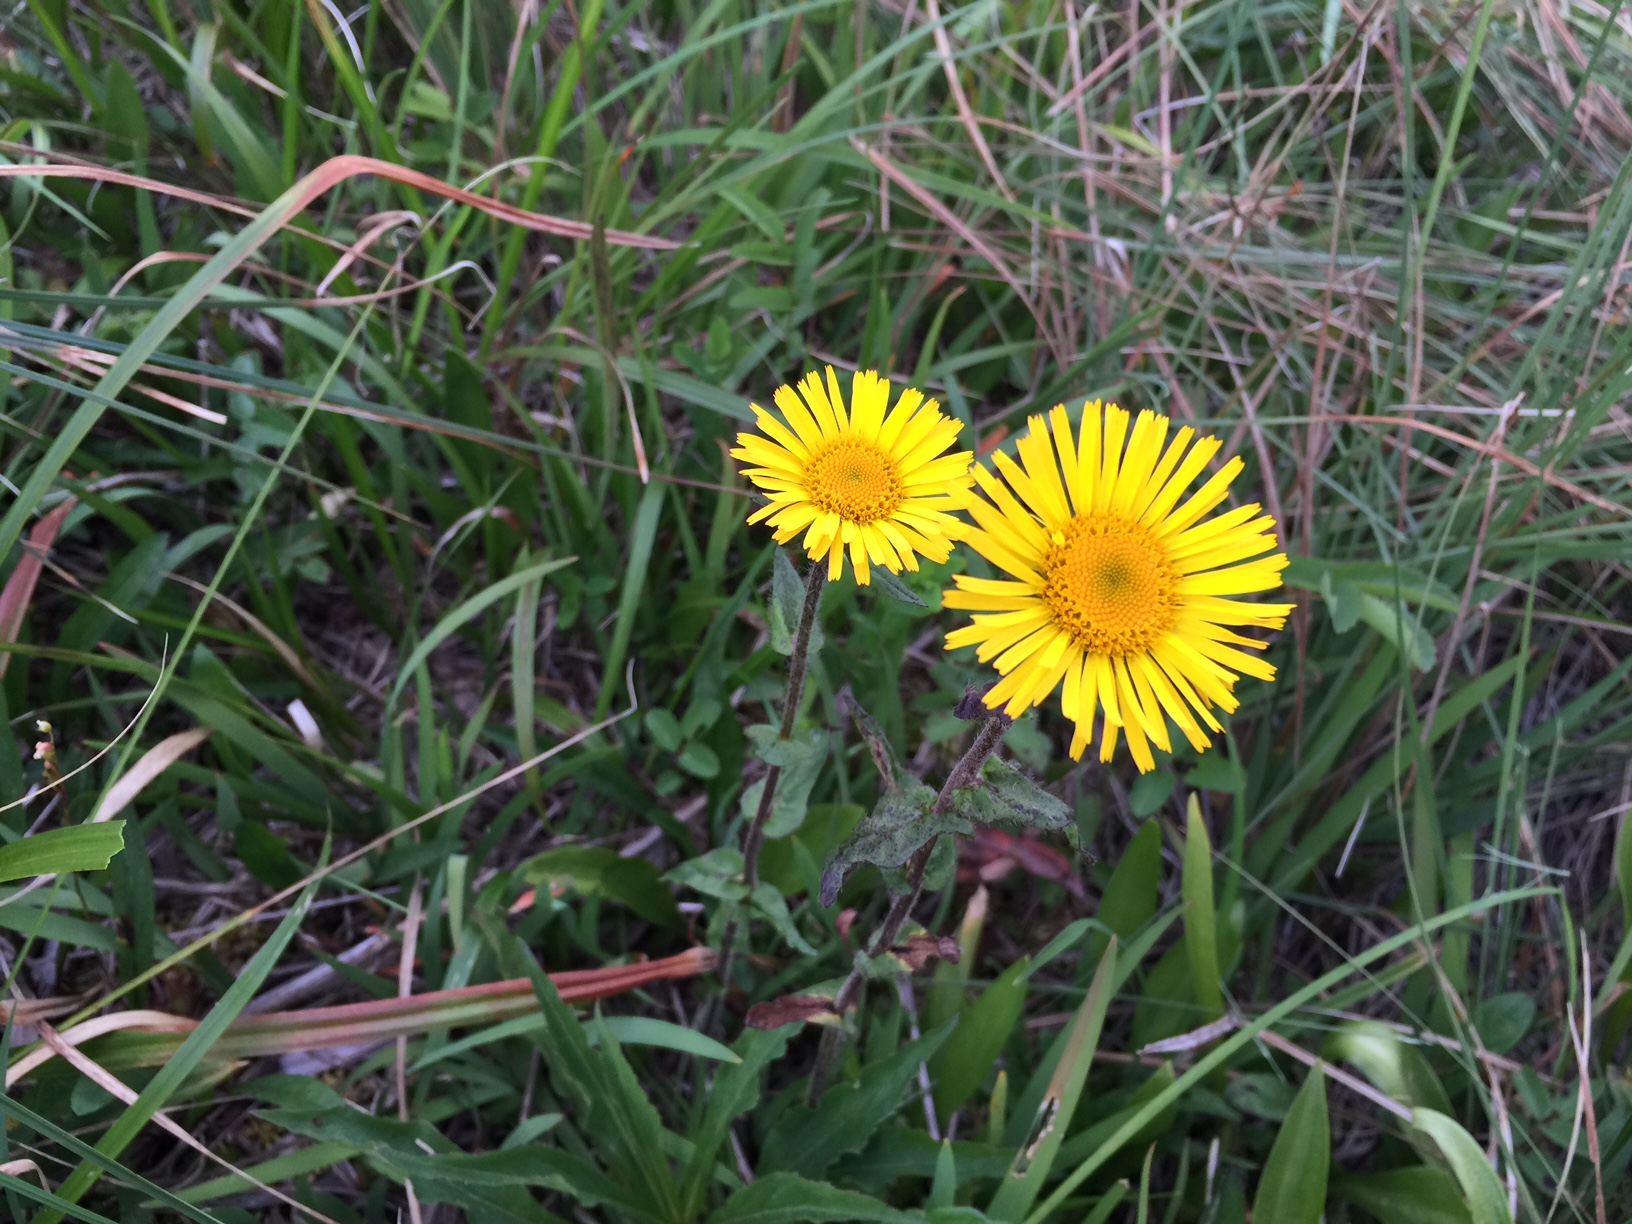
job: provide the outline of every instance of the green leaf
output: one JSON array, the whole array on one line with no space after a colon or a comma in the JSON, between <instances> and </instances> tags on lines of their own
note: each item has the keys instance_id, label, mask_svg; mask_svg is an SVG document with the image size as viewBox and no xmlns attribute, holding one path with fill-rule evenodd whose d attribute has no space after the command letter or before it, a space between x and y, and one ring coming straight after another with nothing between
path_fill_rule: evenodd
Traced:
<instances>
[{"instance_id":1,"label":"green leaf","mask_svg":"<svg viewBox=\"0 0 1632 1224\"><path fill-rule=\"evenodd\" d=\"M638 1045L666 1049L731 1064L742 1061L737 1054L719 1041L693 1029L651 1017L635 1016L604 1016L598 1023L622 1045Z\"/></svg>"},{"instance_id":2,"label":"green leaf","mask_svg":"<svg viewBox=\"0 0 1632 1224\"><path fill-rule=\"evenodd\" d=\"M679 721L669 710L660 707L647 710L644 720L648 731L656 745L665 752L674 753L679 750L686 737Z\"/></svg>"},{"instance_id":3,"label":"green leaf","mask_svg":"<svg viewBox=\"0 0 1632 1224\"><path fill-rule=\"evenodd\" d=\"M847 705L858 730L863 737L886 789L895 789L911 778L911 774L879 724L854 698L847 687L840 694L841 709Z\"/></svg>"},{"instance_id":4,"label":"green leaf","mask_svg":"<svg viewBox=\"0 0 1632 1224\"><path fill-rule=\"evenodd\" d=\"M819 866L852 831L865 814L865 809L856 804L817 804L808 806L805 821L797 832L785 838L766 840L760 862L761 879L775 884L784 897L792 898L801 894L819 876Z\"/></svg>"},{"instance_id":5,"label":"green leaf","mask_svg":"<svg viewBox=\"0 0 1632 1224\"><path fill-rule=\"evenodd\" d=\"M1142 825L1126 847L1101 895L1096 914L1099 922L1124 941L1132 938L1155 914L1159 898L1161 855L1161 831L1158 822L1148 821ZM1095 965L1103 949L1104 937L1096 933L1090 940L1085 960Z\"/></svg>"},{"instance_id":6,"label":"green leaf","mask_svg":"<svg viewBox=\"0 0 1632 1224\"><path fill-rule=\"evenodd\" d=\"M1081 1100L1111 998L1115 993L1114 977L1118 948L1113 936L1100 959L1091 985L1076 1013L1057 1062L1015 1159L988 1207L988 1214L995 1220L1018 1221L1026 1215L1048 1177Z\"/></svg>"},{"instance_id":7,"label":"green leaf","mask_svg":"<svg viewBox=\"0 0 1632 1224\"><path fill-rule=\"evenodd\" d=\"M1143 819L1161 810L1171 797L1175 781L1175 775L1170 770L1157 770L1139 775L1130 789L1130 807L1136 817Z\"/></svg>"},{"instance_id":8,"label":"green leaf","mask_svg":"<svg viewBox=\"0 0 1632 1224\"><path fill-rule=\"evenodd\" d=\"M767 609L767 624L773 649L785 656L794 652L796 634L802 616L806 590L805 580L799 575L784 550L776 549L773 565L772 599ZM808 655L813 656L820 650L824 640L820 624L820 610L818 602L818 613L812 625Z\"/></svg>"},{"instance_id":9,"label":"green leaf","mask_svg":"<svg viewBox=\"0 0 1632 1224\"><path fill-rule=\"evenodd\" d=\"M1387 602L1374 595L1363 593L1359 596L1358 616L1393 645L1419 670L1430 670L1435 664L1435 644L1432 636L1415 616L1408 611L1404 604L1391 599Z\"/></svg>"},{"instance_id":10,"label":"green leaf","mask_svg":"<svg viewBox=\"0 0 1632 1224\"><path fill-rule=\"evenodd\" d=\"M1194 986L1194 999L1208 1022L1222 1015L1222 996L1219 978L1216 915L1214 906L1211 845L1197 797L1192 793L1188 801L1187 832L1183 863L1182 892L1185 904L1184 921L1185 945Z\"/></svg>"},{"instance_id":11,"label":"green leaf","mask_svg":"<svg viewBox=\"0 0 1632 1224\"><path fill-rule=\"evenodd\" d=\"M708 1224L832 1224L845 1221L877 1221L883 1224L909 1224L920 1217L892 1208L869 1196L781 1171L756 1179L753 1184L733 1194L726 1203L708 1217Z\"/></svg>"},{"instance_id":12,"label":"green leaf","mask_svg":"<svg viewBox=\"0 0 1632 1224\"><path fill-rule=\"evenodd\" d=\"M1252 1219L1267 1224L1319 1224L1325 1204L1327 1182L1330 1166L1330 1132L1323 1070L1318 1065L1310 1070L1284 1121L1267 1158L1254 1200Z\"/></svg>"},{"instance_id":13,"label":"green leaf","mask_svg":"<svg viewBox=\"0 0 1632 1224\"><path fill-rule=\"evenodd\" d=\"M606 1203L637 1212L642 1205L622 1191L617 1183L583 1160L557 1148L526 1144L473 1155L459 1151L426 1120L407 1122L375 1116L344 1104L322 1109L274 1109L260 1112L262 1119L291 1132L328 1143L340 1142L360 1152L375 1169L398 1182L411 1181L421 1201L456 1205L484 1220L539 1224L554 1219L535 1204L525 1188L533 1184L568 1194L588 1208Z\"/></svg>"},{"instance_id":14,"label":"green leaf","mask_svg":"<svg viewBox=\"0 0 1632 1224\"><path fill-rule=\"evenodd\" d=\"M1471 1224L1471 1218L1456 1182L1446 1171L1430 1166L1412 1166L1378 1173L1343 1176L1334 1179L1331 1186L1332 1196L1360 1207L1379 1224Z\"/></svg>"},{"instance_id":15,"label":"green leaf","mask_svg":"<svg viewBox=\"0 0 1632 1224\"><path fill-rule=\"evenodd\" d=\"M1327 1038L1321 1053L1328 1061L1345 1061L1354 1064L1381 1092L1411 1108L1425 1107L1446 1114L1452 1109L1442 1082L1419 1049L1404 1040L1396 1030L1378 1021L1357 1021L1344 1024Z\"/></svg>"},{"instance_id":16,"label":"green leaf","mask_svg":"<svg viewBox=\"0 0 1632 1224\"><path fill-rule=\"evenodd\" d=\"M1067 804L1029 779L1016 766L992 756L983 764L982 773L984 784L956 790L953 795L954 810L975 823L1021 829L1029 828L1044 831L1065 831L1074 842L1077 828L1073 812Z\"/></svg>"},{"instance_id":17,"label":"green leaf","mask_svg":"<svg viewBox=\"0 0 1632 1224\"><path fill-rule=\"evenodd\" d=\"M713 749L700 742L691 742L686 744L676 758L676 763L689 774L702 780L709 780L717 776L721 767L719 759Z\"/></svg>"},{"instance_id":18,"label":"green leaf","mask_svg":"<svg viewBox=\"0 0 1632 1224\"><path fill-rule=\"evenodd\" d=\"M841 1156L861 1150L878 1129L900 1109L907 1088L916 1078L919 1066L931 1058L950 1036L955 1022L950 1022L917 1040L907 1043L889 1057L864 1068L857 1083L842 1084L828 1091L815 1110L800 1106L791 1107L781 1117L762 1145L759 1167L767 1171L785 1171L811 1177L821 1176Z\"/></svg>"},{"instance_id":19,"label":"green leaf","mask_svg":"<svg viewBox=\"0 0 1632 1224\"><path fill-rule=\"evenodd\" d=\"M791 1029L765 1031L746 1029L736 1042L737 1063L720 1068L708 1095L701 1122L692 1134L693 1148L685 1167L681 1190L682 1218L690 1221L700 1215L715 1168L717 1155L725 1143L731 1121L757 1105L762 1092L762 1080L765 1069L785 1052Z\"/></svg>"},{"instance_id":20,"label":"green leaf","mask_svg":"<svg viewBox=\"0 0 1632 1224\"><path fill-rule=\"evenodd\" d=\"M1420 1107L1414 1110L1414 1127L1433 1141L1445 1158L1460 1187L1469 1210L1471 1224L1511 1224L1512 1217L1508 1210L1507 1197L1495 1171L1491 1166L1482 1148L1464 1128L1450 1117L1438 1111Z\"/></svg>"},{"instance_id":21,"label":"green leaf","mask_svg":"<svg viewBox=\"0 0 1632 1224\"><path fill-rule=\"evenodd\" d=\"M683 928L684 922L674 899L655 866L643 858L622 856L608 847L563 846L540 854L522 864L517 873L534 887L546 889L559 885L585 895L607 896L620 902L653 924L677 930Z\"/></svg>"},{"instance_id":22,"label":"green leaf","mask_svg":"<svg viewBox=\"0 0 1632 1224\"><path fill-rule=\"evenodd\" d=\"M826 759L828 733L816 728L801 736L787 740L775 739L775 729L761 725L748 729L756 755L781 769L779 782L765 829L766 838L781 838L794 832L804 823L809 797ZM743 792L739 806L744 819L751 821L757 813L766 781L761 777Z\"/></svg>"},{"instance_id":23,"label":"green leaf","mask_svg":"<svg viewBox=\"0 0 1632 1224\"><path fill-rule=\"evenodd\" d=\"M640 1205L628 1209L640 1215L674 1219L678 1208L678 1193L665 1153L665 1131L657 1111L636 1078L611 1031L601 1024L599 1041L592 1045L586 1030L520 940L510 940L508 956L531 979L545 1025L534 1035L555 1092L574 1107L569 1113L579 1131L590 1141L612 1175L607 1179L619 1188L618 1201Z\"/></svg>"},{"instance_id":24,"label":"green leaf","mask_svg":"<svg viewBox=\"0 0 1632 1224\"><path fill-rule=\"evenodd\" d=\"M791 948L802 955L814 957L819 954L797 930L782 893L772 884L763 881L753 892L749 903L769 921Z\"/></svg>"},{"instance_id":25,"label":"green leaf","mask_svg":"<svg viewBox=\"0 0 1632 1224\"><path fill-rule=\"evenodd\" d=\"M833 904L848 873L859 863L868 863L884 868L902 867L921 846L944 834L969 834L974 826L955 810L931 815L936 793L921 782L908 778L902 787L887 789L870 813L861 820L849 838L833 854L822 873L820 901L825 908Z\"/></svg>"},{"instance_id":26,"label":"green leaf","mask_svg":"<svg viewBox=\"0 0 1632 1224\"><path fill-rule=\"evenodd\" d=\"M731 847L719 847L693 859L683 861L663 876L663 880L688 888L702 895L729 901L739 901L748 897L749 891L742 879L745 867L741 852Z\"/></svg>"},{"instance_id":27,"label":"green leaf","mask_svg":"<svg viewBox=\"0 0 1632 1224\"><path fill-rule=\"evenodd\" d=\"M124 821L108 821L94 824L83 824L48 830L28 836L0 848L0 882L53 874L106 869L115 855L123 848Z\"/></svg>"},{"instance_id":28,"label":"green leaf","mask_svg":"<svg viewBox=\"0 0 1632 1224\"><path fill-rule=\"evenodd\" d=\"M1239 796L1245 792L1247 781L1245 772L1241 765L1230 759L1221 749L1204 753L1196 766L1185 775L1186 783L1193 788L1217 791Z\"/></svg>"},{"instance_id":29,"label":"green leaf","mask_svg":"<svg viewBox=\"0 0 1632 1224\"><path fill-rule=\"evenodd\" d=\"M1518 990L1495 995L1483 999L1475 1006L1470 1026L1479 1032L1483 1048L1496 1055L1505 1055L1524 1038L1534 1020L1537 1010L1536 1000L1530 995Z\"/></svg>"},{"instance_id":30,"label":"green leaf","mask_svg":"<svg viewBox=\"0 0 1632 1224\"><path fill-rule=\"evenodd\" d=\"M913 591L896 575L875 565L870 572L870 585L897 602L918 608L927 609L929 604Z\"/></svg>"},{"instance_id":31,"label":"green leaf","mask_svg":"<svg viewBox=\"0 0 1632 1224\"><path fill-rule=\"evenodd\" d=\"M1028 989L1030 960L1022 957L991 982L973 1003L963 1008L957 1027L930 1066L936 1080L934 1097L937 1113L944 1120L971 1098L989 1075L1022 1014Z\"/></svg>"}]
</instances>

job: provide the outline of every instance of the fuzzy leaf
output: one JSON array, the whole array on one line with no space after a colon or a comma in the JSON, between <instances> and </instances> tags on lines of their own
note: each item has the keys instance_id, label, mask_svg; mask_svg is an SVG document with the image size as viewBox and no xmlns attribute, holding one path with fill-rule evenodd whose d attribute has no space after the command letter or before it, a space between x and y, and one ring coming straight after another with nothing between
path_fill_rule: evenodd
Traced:
<instances>
[{"instance_id":1,"label":"fuzzy leaf","mask_svg":"<svg viewBox=\"0 0 1632 1224\"><path fill-rule=\"evenodd\" d=\"M803 824L810 795L825 760L827 733L818 729L791 740L775 739L773 728L758 726L749 729L756 755L770 764L780 766L782 771L770 814L765 827L765 837L773 839L788 836ZM752 821L757 812L766 784L762 777L746 789L741 798L741 811L745 820ZM772 738L758 733L773 732Z\"/></svg>"},{"instance_id":2,"label":"fuzzy leaf","mask_svg":"<svg viewBox=\"0 0 1632 1224\"><path fill-rule=\"evenodd\" d=\"M792 655L805 597L805 583L795 569L785 551L778 549L774 560L772 598L767 609L767 624L773 649L784 655ZM819 615L812 626L809 647L809 655L814 655L822 647L823 639Z\"/></svg>"},{"instance_id":3,"label":"fuzzy leaf","mask_svg":"<svg viewBox=\"0 0 1632 1224\"><path fill-rule=\"evenodd\" d=\"M927 609L929 604L910 588L898 576L878 567L873 567L871 571L871 585L875 586L879 591L894 600L918 608Z\"/></svg>"},{"instance_id":4,"label":"fuzzy leaf","mask_svg":"<svg viewBox=\"0 0 1632 1224\"><path fill-rule=\"evenodd\" d=\"M1049 831L1065 830L1074 843L1077 831L1073 814L1068 805L1039 786L1013 765L994 757L987 760L981 772L986 785L963 788L954 793L954 809L969 820L981 824Z\"/></svg>"},{"instance_id":5,"label":"fuzzy leaf","mask_svg":"<svg viewBox=\"0 0 1632 1224\"><path fill-rule=\"evenodd\" d=\"M869 863L884 868L901 867L922 845L943 834L969 834L974 826L956 810L930 815L936 792L921 782L908 778L904 786L887 790L870 813L861 820L852 834L832 855L822 874L820 901L824 908L833 904L848 873L858 864Z\"/></svg>"}]
</instances>

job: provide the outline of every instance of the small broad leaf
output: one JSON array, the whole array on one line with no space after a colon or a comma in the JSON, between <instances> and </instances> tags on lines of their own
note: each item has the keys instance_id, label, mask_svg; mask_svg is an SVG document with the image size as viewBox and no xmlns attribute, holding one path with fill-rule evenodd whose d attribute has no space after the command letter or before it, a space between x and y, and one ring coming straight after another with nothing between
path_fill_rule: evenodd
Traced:
<instances>
[{"instance_id":1,"label":"small broad leaf","mask_svg":"<svg viewBox=\"0 0 1632 1224\"><path fill-rule=\"evenodd\" d=\"M744 862L740 851L729 847L721 847L675 866L663 877L665 881L683 886L703 895L730 901L738 901L748 897L748 888L743 882Z\"/></svg>"},{"instance_id":2,"label":"small broad leaf","mask_svg":"<svg viewBox=\"0 0 1632 1224\"><path fill-rule=\"evenodd\" d=\"M883 868L899 867L905 864L920 847L943 834L969 834L974 826L956 810L930 815L936 792L922 783L907 777L904 787L888 789L870 813L861 820L852 834L833 854L822 874L820 901L824 907L832 906L849 871L861 863L870 863Z\"/></svg>"},{"instance_id":3,"label":"small broad leaf","mask_svg":"<svg viewBox=\"0 0 1632 1224\"><path fill-rule=\"evenodd\" d=\"M791 655L795 647L795 638L802 614L806 592L804 579L800 577L784 550L778 549L774 558L772 599L767 609L767 624L773 649L784 655ZM823 641L819 615L812 624L809 652L812 656L821 648Z\"/></svg>"},{"instance_id":4,"label":"small broad leaf","mask_svg":"<svg viewBox=\"0 0 1632 1224\"><path fill-rule=\"evenodd\" d=\"M885 1224L909 1224L920 1217L892 1208L870 1196L784 1172L759 1178L746 1188L736 1192L708 1218L707 1224L826 1224L843 1221L881 1222Z\"/></svg>"},{"instance_id":5,"label":"small broad leaf","mask_svg":"<svg viewBox=\"0 0 1632 1224\"><path fill-rule=\"evenodd\" d=\"M785 769L797 766L807 759L813 750L821 746L823 737L821 733L787 739L780 738L778 728L765 724L747 727L746 734L755 757L767 764L781 767Z\"/></svg>"},{"instance_id":6,"label":"small broad leaf","mask_svg":"<svg viewBox=\"0 0 1632 1224\"><path fill-rule=\"evenodd\" d=\"M1244 793L1246 786L1246 777L1244 769L1220 750L1205 752L1197 765L1184 776L1187 784L1193 788L1217 791L1238 795Z\"/></svg>"},{"instance_id":7,"label":"small broad leaf","mask_svg":"<svg viewBox=\"0 0 1632 1224\"><path fill-rule=\"evenodd\" d=\"M677 906L654 865L641 857L625 857L606 847L564 846L539 854L522 865L519 874L537 888L561 886L582 894L606 896L620 902L649 922L674 929L682 928L683 922Z\"/></svg>"},{"instance_id":8,"label":"small broad leaf","mask_svg":"<svg viewBox=\"0 0 1632 1224\"><path fill-rule=\"evenodd\" d=\"M1170 770L1157 770L1139 775L1130 789L1130 806L1134 815L1142 819L1154 814L1163 808L1171 796L1175 779Z\"/></svg>"},{"instance_id":9,"label":"small broad leaf","mask_svg":"<svg viewBox=\"0 0 1632 1224\"><path fill-rule=\"evenodd\" d=\"M873 567L871 571L871 585L894 600L918 608L927 609L929 604L913 591L896 575L879 567Z\"/></svg>"},{"instance_id":10,"label":"small broad leaf","mask_svg":"<svg viewBox=\"0 0 1632 1224\"><path fill-rule=\"evenodd\" d=\"M709 780L719 775L720 763L717 754L708 746L700 742L690 742L685 745L676 758L676 763L689 774L703 780Z\"/></svg>"},{"instance_id":11,"label":"small broad leaf","mask_svg":"<svg viewBox=\"0 0 1632 1224\"><path fill-rule=\"evenodd\" d=\"M0 882L42 875L106 869L115 855L123 848L124 821L107 821L99 823L77 825L40 832L0 847Z\"/></svg>"},{"instance_id":12,"label":"small broad leaf","mask_svg":"<svg viewBox=\"0 0 1632 1224\"><path fill-rule=\"evenodd\" d=\"M645 714L645 724L655 744L665 752L674 753L679 749L685 738L685 734L679 722L671 712L662 708L653 708Z\"/></svg>"},{"instance_id":13,"label":"small broad leaf","mask_svg":"<svg viewBox=\"0 0 1632 1224\"><path fill-rule=\"evenodd\" d=\"M1330 1164L1330 1132L1323 1072L1318 1065L1310 1071L1289 1110L1266 1161L1254 1201L1252 1219L1270 1224L1319 1224L1324 1209Z\"/></svg>"},{"instance_id":14,"label":"small broad leaf","mask_svg":"<svg viewBox=\"0 0 1632 1224\"><path fill-rule=\"evenodd\" d=\"M954 810L975 823L1051 831L1064 830L1074 842L1078 829L1070 807L1028 778L1016 766L992 756L982 767L983 784L954 791Z\"/></svg>"},{"instance_id":15,"label":"small broad leaf","mask_svg":"<svg viewBox=\"0 0 1632 1224\"><path fill-rule=\"evenodd\" d=\"M817 950L809 944L797 930L782 894L771 883L761 883L752 893L750 903L760 914L767 918L789 946L802 955L817 956Z\"/></svg>"},{"instance_id":16,"label":"small broad leaf","mask_svg":"<svg viewBox=\"0 0 1632 1224\"><path fill-rule=\"evenodd\" d=\"M768 838L782 838L794 832L803 824L810 795L826 757L827 733L818 729L792 740L770 739L752 733L772 731L770 727L754 727L749 730L757 755L782 769L764 834ZM740 801L743 818L751 822L757 813L767 781L762 777L745 789Z\"/></svg>"},{"instance_id":17,"label":"small broad leaf","mask_svg":"<svg viewBox=\"0 0 1632 1224\"><path fill-rule=\"evenodd\" d=\"M1360 614L1360 602L1364 595L1355 583L1343 580L1334 580L1330 572L1321 574L1318 588L1336 631L1341 634L1347 633L1356 623Z\"/></svg>"}]
</instances>

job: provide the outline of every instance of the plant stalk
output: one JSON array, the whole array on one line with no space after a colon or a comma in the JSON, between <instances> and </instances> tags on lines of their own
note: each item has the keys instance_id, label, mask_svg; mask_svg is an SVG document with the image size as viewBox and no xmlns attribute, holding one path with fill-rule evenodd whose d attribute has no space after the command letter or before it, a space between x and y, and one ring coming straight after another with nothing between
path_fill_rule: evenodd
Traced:
<instances>
[{"instance_id":1,"label":"plant stalk","mask_svg":"<svg viewBox=\"0 0 1632 1224\"><path fill-rule=\"evenodd\" d=\"M789 661L786 696L778 740L791 740L802 699L812 636L825 584L825 564L812 560L806 574L805 595ZM758 808L744 837L743 850L745 879L750 893L759 885L759 859L764 837L764 829L772 811L781 773L780 766L773 765L768 769ZM699 1031L708 1032L716 1017L712 1009L714 1003L723 1003L724 992L729 990L739 923L731 920L723 931L718 963L722 994L706 1002L698 1018Z\"/></svg>"},{"instance_id":2,"label":"plant stalk","mask_svg":"<svg viewBox=\"0 0 1632 1224\"><path fill-rule=\"evenodd\" d=\"M804 599L788 665L787 690L779 737L783 741L791 740L801 703L808 664L809 646L825 583L825 566L819 561L812 561L807 569ZM743 846L745 880L751 892L759 883L758 866L765 828L773 808L781 770L780 766L772 765L767 772L757 811L745 835Z\"/></svg>"},{"instance_id":3,"label":"plant stalk","mask_svg":"<svg viewBox=\"0 0 1632 1224\"><path fill-rule=\"evenodd\" d=\"M929 811L932 816L942 814L952 807L957 791L980 784L982 766L999 744L1013 720L999 710L987 713L972 744L953 767ZM938 836L921 846L909 860L906 868L908 892L896 897L868 947L867 956L874 959L892 947L921 895L928 863L938 842ZM810 1102L813 1106L820 1099L844 1039L844 1029L835 1025L824 1030L810 1081ZM866 980L861 968L853 969L835 997L834 1009L841 1017L855 1003Z\"/></svg>"}]
</instances>

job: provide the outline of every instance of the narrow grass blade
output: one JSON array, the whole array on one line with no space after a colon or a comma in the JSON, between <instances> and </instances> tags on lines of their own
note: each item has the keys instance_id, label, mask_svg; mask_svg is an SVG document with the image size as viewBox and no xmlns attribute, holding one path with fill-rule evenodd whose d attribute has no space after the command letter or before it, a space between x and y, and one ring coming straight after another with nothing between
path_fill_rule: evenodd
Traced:
<instances>
[{"instance_id":1,"label":"narrow grass blade","mask_svg":"<svg viewBox=\"0 0 1632 1224\"><path fill-rule=\"evenodd\" d=\"M1019 1153L986 1212L993 1220L1014 1221L1022 1220L1043 1187L1081 1099L1112 995L1119 943L1113 935L1101 957L1093 979L1073 1022L1068 1039L1033 1124L1033 1134Z\"/></svg>"}]
</instances>

